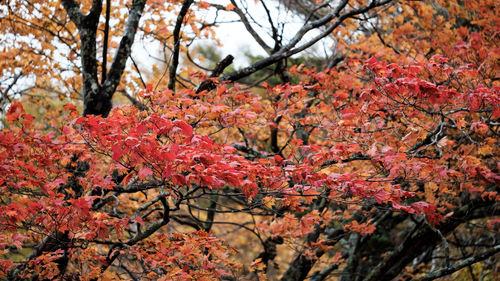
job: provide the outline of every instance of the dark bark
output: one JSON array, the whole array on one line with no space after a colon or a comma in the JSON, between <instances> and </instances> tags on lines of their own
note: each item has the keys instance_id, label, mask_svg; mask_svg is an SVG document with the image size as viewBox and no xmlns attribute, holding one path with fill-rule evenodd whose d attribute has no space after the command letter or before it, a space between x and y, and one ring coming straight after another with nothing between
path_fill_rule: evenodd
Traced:
<instances>
[{"instance_id":1,"label":"dark bark","mask_svg":"<svg viewBox=\"0 0 500 281\"><path fill-rule=\"evenodd\" d=\"M10 103L12 102L11 98L8 95L9 92L19 79L20 78L24 76L23 72L21 70L21 72L13 77L13 79L12 83L10 83L8 87L3 91L0 90L0 95L1 93L0 100L0 107L3 103L4 98L6 100ZM4 110L0 108L0 112Z\"/></svg>"},{"instance_id":2,"label":"dark bark","mask_svg":"<svg viewBox=\"0 0 500 281\"><path fill-rule=\"evenodd\" d=\"M94 0L90 11L87 15L83 15L80 10L79 4L73 0L62 0L63 5L71 20L77 27L80 35L81 45L82 77L83 79L82 92L84 103L84 110L83 115L99 115L106 117L109 113L112 107L112 97L118 86L133 44L136 32L146 1L147 0L134 0L131 6L126 26L113 62L108 73L106 75L106 63L103 61L103 70L102 85L99 86L97 66L96 39L97 29L102 8L102 1L98 0ZM106 60L108 54L104 54L102 59Z\"/></svg>"},{"instance_id":3,"label":"dark bark","mask_svg":"<svg viewBox=\"0 0 500 281\"><path fill-rule=\"evenodd\" d=\"M65 271L68 264L69 260L66 254L70 244L71 240L69 239L68 232L63 233L61 232L57 232L52 235L47 236L42 242L35 246L33 250L28 258L28 261L38 257L45 253L49 252L53 252L57 250L63 250L64 255L54 261L57 265L57 266L61 276ZM20 273L28 267L28 262L21 264L9 272L5 280L12 281L19 281L26 279L19 277ZM34 275L30 280L39 280L38 276Z\"/></svg>"},{"instance_id":4,"label":"dark bark","mask_svg":"<svg viewBox=\"0 0 500 281\"><path fill-rule=\"evenodd\" d=\"M282 276L281 281L292 280L297 280L295 281L303 280L306 278L316 261L316 259L303 254L304 253L299 253L295 259L293 260L288 269ZM308 235L307 240L308 245L313 242L316 242L323 230L319 226L315 232ZM316 253L316 258L321 257L325 252L319 249Z\"/></svg>"},{"instance_id":5,"label":"dark bark","mask_svg":"<svg viewBox=\"0 0 500 281\"><path fill-rule=\"evenodd\" d=\"M98 89L98 91L85 92L84 103L84 110L83 115L100 115L106 117L111 109L112 105L111 101L116 89L119 84L128 58L131 52L131 48L134 40L137 29L146 1L147 0L134 0L132 3L125 29L123 37L122 37L117 51L112 64L104 82Z\"/></svg>"},{"instance_id":6,"label":"dark bark","mask_svg":"<svg viewBox=\"0 0 500 281\"><path fill-rule=\"evenodd\" d=\"M300 281L305 279L316 262L326 251L321 248L317 248L315 249L310 249L314 251L315 257L311 257L310 255L304 255L305 250L302 250L290 264L286 272L282 276L280 280L283 281ZM310 247L312 243L316 242L322 234L326 234L326 240L330 241L333 244L337 243L344 233L344 229L338 229L328 228L324 226L317 225L314 231L308 234L305 239L304 244L305 247ZM321 213L324 209L328 207L327 199L321 198L316 199L311 207L311 210L317 210ZM329 191L325 193L328 194Z\"/></svg>"},{"instance_id":7,"label":"dark bark","mask_svg":"<svg viewBox=\"0 0 500 281\"><path fill-rule=\"evenodd\" d=\"M310 271L316 262L318 260L299 253L295 259L291 262L288 269L283 275L280 280L283 281L300 281L306 279ZM344 233L343 229L338 229L327 231L325 229L318 227L315 232L308 235L305 243L310 243L315 242L319 238L320 234L328 232L327 239L334 244L341 238ZM315 253L316 257L319 258L325 253L322 249L317 249Z\"/></svg>"},{"instance_id":8,"label":"dark bark","mask_svg":"<svg viewBox=\"0 0 500 281\"><path fill-rule=\"evenodd\" d=\"M274 124L271 125L270 132L270 145L272 153L277 154L279 154L280 150L281 150L278 143L279 123L281 122L282 118L282 116L278 116L273 122Z\"/></svg>"},{"instance_id":9,"label":"dark bark","mask_svg":"<svg viewBox=\"0 0 500 281\"><path fill-rule=\"evenodd\" d=\"M223 72L225 68L226 68L233 62L234 58L232 55L227 55L225 58L218 63L207 80L206 80L201 83L200 84L196 90L196 93L199 93L205 90L209 91L215 89L216 85L212 78L215 78L220 76Z\"/></svg>"},{"instance_id":10,"label":"dark bark","mask_svg":"<svg viewBox=\"0 0 500 281\"><path fill-rule=\"evenodd\" d=\"M266 53L271 54L271 49L265 42L258 33L251 25L249 20L243 11L238 7L237 3L233 0L231 0L231 2L234 6L234 12L239 16L241 21L249 33L254 39L266 52Z\"/></svg>"},{"instance_id":11,"label":"dark bark","mask_svg":"<svg viewBox=\"0 0 500 281\"><path fill-rule=\"evenodd\" d=\"M434 229L426 225L420 228L403 242L386 258L363 279L365 281L380 281L391 280L398 276L408 263L426 251L430 247L434 247L442 242L441 235L445 236L455 229L464 222L474 219L480 218L486 216L494 216L500 213L497 203L490 201L482 201L477 201L471 202L456 210L452 216L447 219L447 221L438 226Z\"/></svg>"},{"instance_id":12,"label":"dark bark","mask_svg":"<svg viewBox=\"0 0 500 281\"><path fill-rule=\"evenodd\" d=\"M355 276L354 280L374 281L394 280L409 263L419 256L433 249L442 242L442 235L446 236L465 222L487 216L495 216L500 214L497 202L477 200L471 201L460 208L442 224L434 228L425 223L415 226L407 235L406 239L392 248L388 257L379 261L363 262L362 256L372 255L365 252L371 237L365 236L358 243L357 250L342 254L344 258L351 258L351 267L343 268L344 278ZM300 254L291 262L288 269L283 275L281 280L304 280L316 261ZM326 231L318 228L317 231L307 237L306 243L315 242L321 233L328 233L327 240L331 241L331 245L336 244L344 233L342 230ZM384 216L376 227L380 229L385 228L393 229L397 223L407 216L390 216ZM314 273L310 279L316 281L325 280L338 266L332 265L325 269ZM442 270L443 271L458 270L459 266L464 267L474 262L472 258ZM388 246L381 247L382 252L372 253L377 257L383 252L387 252ZM321 257L325 253L320 249L315 252L317 257ZM485 258L482 254L475 257L478 261ZM439 275L441 271L432 273L431 277ZM490 256L494 254L490 252L483 253ZM363 268L360 272L357 268Z\"/></svg>"},{"instance_id":13,"label":"dark bark","mask_svg":"<svg viewBox=\"0 0 500 281\"><path fill-rule=\"evenodd\" d=\"M169 78L168 89L175 91L176 74L179 61L179 55L180 45L181 33L180 35L182 25L185 17L189 9L193 2L193 0L184 0L180 11L177 18L173 33L174 41L174 50L172 56L172 61L170 65L169 72Z\"/></svg>"},{"instance_id":14,"label":"dark bark","mask_svg":"<svg viewBox=\"0 0 500 281\"><path fill-rule=\"evenodd\" d=\"M207 232L210 232L214 222L216 211L217 203L218 199L218 195L211 195L210 198L211 202L208 208L209 208L206 215L206 219L204 223L203 229Z\"/></svg>"},{"instance_id":15,"label":"dark bark","mask_svg":"<svg viewBox=\"0 0 500 281\"><path fill-rule=\"evenodd\" d=\"M71 246L71 240L69 236L69 232L54 231L51 235L46 236L38 245L36 245L26 260L30 261L48 252L54 252L58 250L62 250L64 254L59 258L53 261L56 263L59 270L59 275L63 276L69 261L67 254ZM65 195L65 200L82 196L83 188L80 183L79 179L86 177L89 167L88 163L84 161L80 161L76 155L73 155L71 162L67 164L65 170L71 174L66 184L60 186L59 191ZM26 262L18 266L13 270L10 273L7 280L20 280L19 273L26 269L28 265ZM72 195L65 190L72 190L73 195ZM38 279L35 276L33 280Z\"/></svg>"},{"instance_id":16,"label":"dark bark","mask_svg":"<svg viewBox=\"0 0 500 281\"><path fill-rule=\"evenodd\" d=\"M261 261L265 266L264 272L268 272L267 271L269 265L269 262L274 260L276 258L277 254L277 245L280 245L284 243L284 239L282 237L278 236L276 237L270 237L265 240L263 244L264 251L257 255L255 259L253 260L261 259Z\"/></svg>"}]
</instances>

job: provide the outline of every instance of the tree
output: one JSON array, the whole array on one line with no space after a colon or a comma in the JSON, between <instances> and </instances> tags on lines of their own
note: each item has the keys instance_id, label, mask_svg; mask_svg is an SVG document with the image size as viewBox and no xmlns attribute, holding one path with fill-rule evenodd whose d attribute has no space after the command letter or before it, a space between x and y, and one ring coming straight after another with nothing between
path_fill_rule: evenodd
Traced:
<instances>
[{"instance_id":1,"label":"tree","mask_svg":"<svg viewBox=\"0 0 500 281\"><path fill-rule=\"evenodd\" d=\"M191 0L159 2L131 1L127 18L122 17L123 9L110 9L99 1L80 3L66 0L59 2L10 1L1 7L9 16L2 18L5 63L1 68L6 78L2 94L8 105L4 128L0 133L0 250L0 275L8 280L46 279L73 280L122 279L143 280L266 280L376 280L411 279L432 280L438 278L495 280L498 274L498 219L500 88L498 80L498 34L492 22L481 18L498 19L494 2L339 1L335 2L298 1L300 9L283 0L275 8L265 1L257 1L268 19L269 39L261 32L245 2L230 1L223 5ZM192 70L198 61L189 55L190 43L218 21L204 22L196 14L207 9L234 14L268 55L254 60L250 66L224 73L233 58L229 55L209 71ZM165 47L168 67L148 84L135 62L126 70L137 27L142 35L150 34ZM25 111L34 102L22 95L59 87L65 100L71 88L81 91L84 105L83 117L71 102L39 119ZM68 80L59 70L48 42L67 45L72 58L81 57ZM308 58L292 58L326 37L338 48L317 59L312 67L295 63ZM288 11L304 17L304 25L290 37L277 14ZM117 88L126 93L133 104L111 107L111 99ZM14 85L32 74L36 88L16 95ZM184 50L193 64L178 72ZM38 52L26 38L37 39L48 52ZM107 72L107 48L114 49L114 60ZM262 83L270 65L274 67L272 82ZM97 47L102 43L103 56L99 66ZM107 44L109 38L122 38L118 45ZM31 67L23 64L23 58L33 59ZM109 31L114 17L119 28ZM235 82L246 77L247 87ZM145 87L129 95L141 83Z\"/></svg>"}]
</instances>

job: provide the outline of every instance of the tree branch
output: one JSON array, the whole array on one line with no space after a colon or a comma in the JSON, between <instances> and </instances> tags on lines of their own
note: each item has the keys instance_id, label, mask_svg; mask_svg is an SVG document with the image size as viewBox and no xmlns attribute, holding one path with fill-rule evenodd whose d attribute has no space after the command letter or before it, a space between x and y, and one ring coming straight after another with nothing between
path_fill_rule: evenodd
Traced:
<instances>
[{"instance_id":1,"label":"tree branch","mask_svg":"<svg viewBox=\"0 0 500 281\"><path fill-rule=\"evenodd\" d=\"M430 281L453 273L463 268L486 259L494 255L500 251L500 245L495 245L493 249L480 254L474 257L471 257L464 260L449 267L439 270L430 272L425 276L415 280L418 281Z\"/></svg>"},{"instance_id":2,"label":"tree branch","mask_svg":"<svg viewBox=\"0 0 500 281\"><path fill-rule=\"evenodd\" d=\"M266 158L266 155L250 147L239 144L234 143L230 145L235 148L237 150L248 154L252 156L251 158Z\"/></svg>"},{"instance_id":3,"label":"tree branch","mask_svg":"<svg viewBox=\"0 0 500 281\"><path fill-rule=\"evenodd\" d=\"M99 115L106 117L111 109L111 99L121 79L128 58L131 52L131 47L134 41L137 29L146 1L147 0L134 0L131 7L125 29L112 64L104 82L98 90L89 92L83 91L90 96L85 97L84 111L84 115L92 114Z\"/></svg>"},{"instance_id":4,"label":"tree branch","mask_svg":"<svg viewBox=\"0 0 500 281\"><path fill-rule=\"evenodd\" d=\"M321 168L325 168L331 165L333 165L339 163L345 163L360 160L371 160L371 158L369 155L365 155L360 153L356 153L345 159L338 160L334 159L326 160L321 166Z\"/></svg>"},{"instance_id":5,"label":"tree branch","mask_svg":"<svg viewBox=\"0 0 500 281\"><path fill-rule=\"evenodd\" d=\"M71 20L74 22L78 29L80 35L81 45L81 59L82 65L83 87L82 87L84 102L84 115L85 115L90 101L92 110L95 105L91 103L98 93L99 89L97 74L96 43L96 34L100 15L102 8L102 4L101 0L93 0L90 12L85 16L81 13L79 4L72 0L62 0L63 5ZM93 114L96 113L101 115L100 106L96 106L98 111L92 111L87 113Z\"/></svg>"},{"instance_id":6,"label":"tree branch","mask_svg":"<svg viewBox=\"0 0 500 281\"><path fill-rule=\"evenodd\" d=\"M78 28L80 28L83 15L80 10L79 4L73 0L61 0L62 3L64 8L65 8L66 12L71 20L72 21L73 21Z\"/></svg>"},{"instance_id":7,"label":"tree branch","mask_svg":"<svg viewBox=\"0 0 500 281\"><path fill-rule=\"evenodd\" d=\"M140 70L132 55L129 56L139 76L141 83L144 88L148 87L147 86Z\"/></svg>"},{"instance_id":8,"label":"tree branch","mask_svg":"<svg viewBox=\"0 0 500 281\"><path fill-rule=\"evenodd\" d=\"M111 0L106 0L106 12L105 19L104 36L102 59L102 67L101 80L101 84L104 84L106 78L107 66L107 51L108 47L109 29L110 14L111 4Z\"/></svg>"},{"instance_id":9,"label":"tree branch","mask_svg":"<svg viewBox=\"0 0 500 281\"><path fill-rule=\"evenodd\" d=\"M97 27L99 17L102 10L102 0L93 0L92 3L92 5L89 12L85 17L84 15L84 21L91 22L92 25L96 24Z\"/></svg>"},{"instance_id":10,"label":"tree branch","mask_svg":"<svg viewBox=\"0 0 500 281\"><path fill-rule=\"evenodd\" d=\"M264 50L267 54L271 54L271 49L264 41L260 36L253 28L250 24L249 20L248 19L241 9L239 8L234 0L231 0L231 3L235 6L234 11L240 18L246 29L255 40Z\"/></svg>"},{"instance_id":11,"label":"tree branch","mask_svg":"<svg viewBox=\"0 0 500 281\"><path fill-rule=\"evenodd\" d=\"M221 75L225 68L229 66L232 62L234 58L232 55L227 55L224 59L219 62L211 73L210 78L215 78ZM217 86L216 85L212 79L207 79L202 82L196 89L196 93L199 93L205 90L209 91L215 88Z\"/></svg>"},{"instance_id":12,"label":"tree branch","mask_svg":"<svg viewBox=\"0 0 500 281\"><path fill-rule=\"evenodd\" d=\"M207 211L206 218L203 228L206 232L210 232L211 228L212 228L215 216L218 198L218 195L214 194L216 195L211 195L210 198L211 202L209 208L211 210Z\"/></svg>"},{"instance_id":13,"label":"tree branch","mask_svg":"<svg viewBox=\"0 0 500 281\"><path fill-rule=\"evenodd\" d=\"M120 91L118 92L120 92L136 107L140 110L147 110L147 107L142 103L138 100L129 94L124 90Z\"/></svg>"},{"instance_id":14,"label":"tree branch","mask_svg":"<svg viewBox=\"0 0 500 281\"><path fill-rule=\"evenodd\" d=\"M379 263L363 280L366 281L380 281L391 280L395 278L407 264L424 251L431 247L435 246L442 241L441 236L438 231L444 235L448 234L464 222L467 221L487 216L494 216L499 214L500 210L497 203L492 201L483 201L480 199L472 201L456 210L453 215L444 222L434 229L428 226L419 228L416 232L401 243L398 246L390 255Z\"/></svg>"},{"instance_id":15,"label":"tree branch","mask_svg":"<svg viewBox=\"0 0 500 281\"><path fill-rule=\"evenodd\" d=\"M304 25L295 35L290 41L277 52L247 67L225 75L219 81L236 81L266 67L300 52L308 48L327 36L341 24L346 19L365 12L377 7L385 5L393 1L394 0L385 0L380 2L376 1L372 1L369 5L356 9L351 10L343 14L340 14L347 4L348 0L343 0L333 12L317 20ZM328 28L302 45L297 47L295 47L303 38L305 34L311 30L324 25L325 25L336 17L338 19L328 27Z\"/></svg>"},{"instance_id":16,"label":"tree branch","mask_svg":"<svg viewBox=\"0 0 500 281\"><path fill-rule=\"evenodd\" d=\"M169 223L170 219L170 208L164 194L157 197L153 201L157 199L162 203L163 207L163 215L162 220L154 223L147 227L144 232L137 232L137 234L125 243L116 243L109 249L108 254L106 258L106 262L101 268L103 273L108 267L112 265L115 259L120 255L120 251L118 249L125 247L130 247L154 234L155 232L165 225ZM140 208L146 209L149 207L151 202L142 207Z\"/></svg>"},{"instance_id":17,"label":"tree branch","mask_svg":"<svg viewBox=\"0 0 500 281\"><path fill-rule=\"evenodd\" d=\"M172 62L169 69L169 78L168 89L175 91L176 73L179 61L180 37L180 31L185 17L190 7L194 0L184 0L180 11L177 18L173 33L174 41L174 49L172 55Z\"/></svg>"},{"instance_id":18,"label":"tree branch","mask_svg":"<svg viewBox=\"0 0 500 281\"><path fill-rule=\"evenodd\" d=\"M9 84L9 85L5 91L0 91L0 92L2 95L0 98L0 103L3 99L7 99L10 103L11 102L11 98L8 95L8 93L17 82L19 78L23 76L24 75L22 71L20 73L14 76L13 82ZM1 111L1 107L0 109Z\"/></svg>"}]
</instances>

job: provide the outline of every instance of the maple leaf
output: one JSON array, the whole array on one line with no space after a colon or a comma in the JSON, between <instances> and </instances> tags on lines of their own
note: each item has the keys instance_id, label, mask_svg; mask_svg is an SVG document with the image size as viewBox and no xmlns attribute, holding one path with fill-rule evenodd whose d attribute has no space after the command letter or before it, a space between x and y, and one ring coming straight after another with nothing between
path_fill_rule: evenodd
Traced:
<instances>
[{"instance_id":1,"label":"maple leaf","mask_svg":"<svg viewBox=\"0 0 500 281\"><path fill-rule=\"evenodd\" d=\"M23 235L21 235L17 233L16 232L13 236L12 234L12 242L16 247L19 250L21 250L23 245L22 240L28 239L28 237Z\"/></svg>"},{"instance_id":2,"label":"maple leaf","mask_svg":"<svg viewBox=\"0 0 500 281\"><path fill-rule=\"evenodd\" d=\"M18 120L22 113L23 114L25 112L23 107L21 103L17 102L15 102L11 104L7 112L6 119L7 121L11 123Z\"/></svg>"},{"instance_id":3,"label":"maple leaf","mask_svg":"<svg viewBox=\"0 0 500 281\"><path fill-rule=\"evenodd\" d=\"M184 135L189 136L191 136L193 131L193 128L189 125L183 121L181 120L175 120L173 125L181 129Z\"/></svg>"},{"instance_id":4,"label":"maple leaf","mask_svg":"<svg viewBox=\"0 0 500 281\"><path fill-rule=\"evenodd\" d=\"M255 196L257 193L257 189L258 189L257 185L253 182L249 180L243 180L241 188L243 193L246 197L251 198L255 197Z\"/></svg>"},{"instance_id":5,"label":"maple leaf","mask_svg":"<svg viewBox=\"0 0 500 281\"><path fill-rule=\"evenodd\" d=\"M118 143L114 143L112 147L112 158L114 161L119 162L124 154L126 154L126 150L123 149L122 144Z\"/></svg>"},{"instance_id":6,"label":"maple leaf","mask_svg":"<svg viewBox=\"0 0 500 281\"><path fill-rule=\"evenodd\" d=\"M355 220L344 226L344 229L359 233L363 235L369 235L373 233L376 229L376 228L373 224L367 223L362 223L360 224Z\"/></svg>"},{"instance_id":7,"label":"maple leaf","mask_svg":"<svg viewBox=\"0 0 500 281\"><path fill-rule=\"evenodd\" d=\"M142 180L149 176L152 176L154 171L149 168L144 166L144 167L141 168L137 174L137 175L141 181Z\"/></svg>"}]
</instances>

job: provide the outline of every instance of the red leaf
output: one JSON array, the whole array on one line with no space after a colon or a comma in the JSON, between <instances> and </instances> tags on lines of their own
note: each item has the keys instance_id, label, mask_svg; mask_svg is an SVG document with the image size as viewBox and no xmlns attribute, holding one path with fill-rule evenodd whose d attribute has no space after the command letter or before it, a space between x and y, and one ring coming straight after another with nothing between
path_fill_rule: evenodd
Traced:
<instances>
[{"instance_id":1,"label":"red leaf","mask_svg":"<svg viewBox=\"0 0 500 281\"><path fill-rule=\"evenodd\" d=\"M193 130L192 127L183 121L181 120L176 120L175 122L174 120L174 125L182 130L183 134L186 134L184 135L188 136L192 135Z\"/></svg>"},{"instance_id":2,"label":"red leaf","mask_svg":"<svg viewBox=\"0 0 500 281\"><path fill-rule=\"evenodd\" d=\"M177 185L185 185L187 183L186 179L183 175L177 174L176 174L172 176L172 182Z\"/></svg>"},{"instance_id":3,"label":"red leaf","mask_svg":"<svg viewBox=\"0 0 500 281\"><path fill-rule=\"evenodd\" d=\"M98 197L96 196L86 196L88 197L83 197L75 199L69 199L69 201L77 212L78 212L80 216L84 217L88 215L92 206L93 201Z\"/></svg>"},{"instance_id":4,"label":"red leaf","mask_svg":"<svg viewBox=\"0 0 500 281\"><path fill-rule=\"evenodd\" d=\"M153 175L153 171L149 168L147 167L142 167L139 171L137 175L138 175L138 178L142 180L149 176Z\"/></svg>"},{"instance_id":5,"label":"red leaf","mask_svg":"<svg viewBox=\"0 0 500 281\"><path fill-rule=\"evenodd\" d=\"M9 108L7 113L6 118L8 122L13 122L18 120L21 114L25 112L23 107L21 103L17 102L14 102Z\"/></svg>"},{"instance_id":6,"label":"red leaf","mask_svg":"<svg viewBox=\"0 0 500 281\"><path fill-rule=\"evenodd\" d=\"M255 196L257 192L257 185L253 182L249 180L245 180L243 181L242 190L243 194L247 197L251 198L255 197Z\"/></svg>"},{"instance_id":7,"label":"red leaf","mask_svg":"<svg viewBox=\"0 0 500 281\"><path fill-rule=\"evenodd\" d=\"M375 199L378 204L380 204L384 202L390 198L390 194L382 189L379 189L373 194L372 195L374 199Z\"/></svg>"},{"instance_id":8,"label":"red leaf","mask_svg":"<svg viewBox=\"0 0 500 281\"><path fill-rule=\"evenodd\" d=\"M21 235L17 233L15 233L12 237L12 242L16 247L19 250L21 250L23 245L22 240L24 240L28 238L28 237Z\"/></svg>"},{"instance_id":9,"label":"red leaf","mask_svg":"<svg viewBox=\"0 0 500 281\"><path fill-rule=\"evenodd\" d=\"M394 209L396 210L400 210L405 211L409 213L415 213L415 210L409 206L407 206L401 205L393 201L392 204Z\"/></svg>"},{"instance_id":10,"label":"red leaf","mask_svg":"<svg viewBox=\"0 0 500 281\"><path fill-rule=\"evenodd\" d=\"M160 154L162 160L171 161L175 160L176 158L176 154L174 152L170 151L162 151Z\"/></svg>"},{"instance_id":11,"label":"red leaf","mask_svg":"<svg viewBox=\"0 0 500 281\"><path fill-rule=\"evenodd\" d=\"M438 212L437 214L436 206L433 205L423 201L419 201L419 202L412 203L412 207L419 213L420 213L425 216L426 220L433 226L437 225L443 218Z\"/></svg>"},{"instance_id":12,"label":"red leaf","mask_svg":"<svg viewBox=\"0 0 500 281\"><path fill-rule=\"evenodd\" d=\"M76 110L76 106L70 103L65 103L67 104L64 104L63 108L68 111L72 111Z\"/></svg>"},{"instance_id":13,"label":"red leaf","mask_svg":"<svg viewBox=\"0 0 500 281\"><path fill-rule=\"evenodd\" d=\"M492 112L492 116L495 118L496 118L500 117L500 106L496 106L493 110Z\"/></svg>"},{"instance_id":14,"label":"red leaf","mask_svg":"<svg viewBox=\"0 0 500 281\"><path fill-rule=\"evenodd\" d=\"M114 161L118 162L122 159L121 158L125 153L125 151L123 149L121 144L119 143L114 143L112 147L112 158Z\"/></svg>"}]
</instances>

